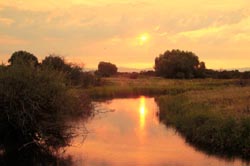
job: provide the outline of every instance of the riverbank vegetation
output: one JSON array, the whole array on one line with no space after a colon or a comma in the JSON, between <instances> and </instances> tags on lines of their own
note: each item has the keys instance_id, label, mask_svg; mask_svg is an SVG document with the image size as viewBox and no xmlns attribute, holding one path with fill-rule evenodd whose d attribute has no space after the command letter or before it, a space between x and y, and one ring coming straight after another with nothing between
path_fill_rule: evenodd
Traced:
<instances>
[{"instance_id":1,"label":"riverbank vegetation","mask_svg":"<svg viewBox=\"0 0 250 166\"><path fill-rule=\"evenodd\" d=\"M196 146L200 149L204 150L210 153L231 156L239 156L248 159L250 158L250 101L250 86L245 87L229 87L211 90L191 91L186 93L172 96L169 95L157 97L156 100L160 110L159 115L160 120L166 124L172 126L185 137L188 142Z\"/></svg>"},{"instance_id":2,"label":"riverbank vegetation","mask_svg":"<svg viewBox=\"0 0 250 166\"><path fill-rule=\"evenodd\" d=\"M73 127L69 122L73 119L81 118L87 120L92 114L90 101L86 94L80 94L76 88L78 86L82 86L83 84L77 85L75 81L80 79L82 71L77 69L77 72L80 73L79 77L67 77L76 72L75 68L64 62L62 58L60 62L62 66L68 66L69 72L57 69L51 67L53 63L48 65L38 63L37 58L32 54L24 51L14 52L10 59L10 65L1 65L0 70L0 153L0 165L17 165L34 166L57 165L62 160L58 160L58 152L64 147L70 144L70 140L74 136ZM55 57L49 57L51 60ZM54 58L58 60L59 57Z\"/></svg>"},{"instance_id":3,"label":"riverbank vegetation","mask_svg":"<svg viewBox=\"0 0 250 166\"><path fill-rule=\"evenodd\" d=\"M114 98L133 97L137 97L141 95L150 96L162 95L167 94L173 94L171 95L182 93L193 90L217 89L224 87L237 86L241 86L241 80L233 79L222 80L220 79L194 79L184 80L166 79L159 77L144 76L140 76L136 79L131 79L130 76L115 76L117 77L103 78L102 81L102 86L89 87L89 88L84 90L84 93L88 93L91 98L96 99L107 99Z\"/></svg>"}]
</instances>

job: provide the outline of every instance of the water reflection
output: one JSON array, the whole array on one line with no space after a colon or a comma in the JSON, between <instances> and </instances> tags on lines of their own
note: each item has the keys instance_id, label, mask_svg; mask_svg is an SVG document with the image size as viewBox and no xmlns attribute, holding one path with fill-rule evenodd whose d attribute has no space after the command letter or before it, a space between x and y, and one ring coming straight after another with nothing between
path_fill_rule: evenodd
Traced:
<instances>
[{"instance_id":1,"label":"water reflection","mask_svg":"<svg viewBox=\"0 0 250 166\"><path fill-rule=\"evenodd\" d=\"M145 103L145 98L146 97L142 96L140 98L139 115L140 113L140 128L143 130L144 129L146 116L147 111Z\"/></svg>"},{"instance_id":2,"label":"water reflection","mask_svg":"<svg viewBox=\"0 0 250 166\"><path fill-rule=\"evenodd\" d=\"M73 147L69 147L67 150L68 154L72 155L74 160L76 161L74 166L80 166L84 165L89 166L101 166L105 165L120 166L130 165L137 166L169 166L176 165L180 166L201 165L220 165L225 166L229 165L234 166L243 164L241 160L228 161L204 154L185 143L185 140L181 137L172 129L165 126L157 121L156 113L158 112L158 108L153 98L141 97L137 99L116 99L106 103L98 103L99 107L105 110L115 110L114 112L110 112L96 116L88 125L87 127L90 133L84 143L79 145L82 140L82 137L76 139Z\"/></svg>"}]
</instances>

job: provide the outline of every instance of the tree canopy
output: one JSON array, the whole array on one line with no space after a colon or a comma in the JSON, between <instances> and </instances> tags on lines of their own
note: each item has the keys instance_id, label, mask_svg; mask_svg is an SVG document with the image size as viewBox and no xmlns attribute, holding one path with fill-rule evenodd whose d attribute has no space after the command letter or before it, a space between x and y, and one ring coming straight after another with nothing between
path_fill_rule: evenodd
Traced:
<instances>
[{"instance_id":1,"label":"tree canopy","mask_svg":"<svg viewBox=\"0 0 250 166\"><path fill-rule=\"evenodd\" d=\"M109 62L100 62L98 65L98 74L102 75L100 76L108 77L117 73L117 69L116 65Z\"/></svg>"},{"instance_id":2,"label":"tree canopy","mask_svg":"<svg viewBox=\"0 0 250 166\"><path fill-rule=\"evenodd\" d=\"M160 54L159 57L155 57L155 66L154 66L156 73L158 76L162 76L168 78L195 78L204 77L205 66L205 62L199 62L199 58L192 52L187 51L183 51L176 49L178 50L173 50L171 51L167 50L164 54Z\"/></svg>"},{"instance_id":3,"label":"tree canopy","mask_svg":"<svg viewBox=\"0 0 250 166\"><path fill-rule=\"evenodd\" d=\"M20 50L22 51L18 51L14 52L8 61L11 64L9 65L22 64L36 66L38 65L38 61L37 57L32 54L28 52L24 51Z\"/></svg>"},{"instance_id":4,"label":"tree canopy","mask_svg":"<svg viewBox=\"0 0 250 166\"><path fill-rule=\"evenodd\" d=\"M58 71L69 72L70 70L70 65L65 62L64 58L61 57L56 55L50 55L46 57L45 58L42 62L42 66L51 68Z\"/></svg>"},{"instance_id":5,"label":"tree canopy","mask_svg":"<svg viewBox=\"0 0 250 166\"><path fill-rule=\"evenodd\" d=\"M60 72L64 73L66 75L66 79L68 80L70 84L74 85L78 85L86 87L92 84L95 84L96 82L96 81L93 75L87 72L83 72L83 69L80 67L76 65L70 64L65 62L64 58L56 55L52 55L45 57L45 58L42 62L41 66L44 68L48 68Z\"/></svg>"}]
</instances>

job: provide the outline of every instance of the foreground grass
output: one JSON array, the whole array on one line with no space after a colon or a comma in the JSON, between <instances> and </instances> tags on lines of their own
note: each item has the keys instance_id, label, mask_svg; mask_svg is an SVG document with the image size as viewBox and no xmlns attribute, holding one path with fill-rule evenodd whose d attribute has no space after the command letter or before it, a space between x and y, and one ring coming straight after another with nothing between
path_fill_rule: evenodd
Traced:
<instances>
[{"instance_id":1,"label":"foreground grass","mask_svg":"<svg viewBox=\"0 0 250 166\"><path fill-rule=\"evenodd\" d=\"M224 88L230 86L237 86L238 82L237 80L226 80L206 79L184 80L175 80L167 79L156 77L143 77L136 79L130 79L126 77L113 77L104 79L104 85L102 86L89 88L86 90L90 97L95 99L129 97L136 97L141 95L152 96L157 95L172 94L170 95L182 93L187 91L196 90L213 89Z\"/></svg>"},{"instance_id":2,"label":"foreground grass","mask_svg":"<svg viewBox=\"0 0 250 166\"><path fill-rule=\"evenodd\" d=\"M167 125L171 125L177 129L186 139L187 141L208 152L231 156L237 155L247 159L250 159L250 87L234 87L232 86L227 88L210 90L192 91L182 94L172 96L168 95L158 97L156 100L159 106L160 110L159 118Z\"/></svg>"}]
</instances>

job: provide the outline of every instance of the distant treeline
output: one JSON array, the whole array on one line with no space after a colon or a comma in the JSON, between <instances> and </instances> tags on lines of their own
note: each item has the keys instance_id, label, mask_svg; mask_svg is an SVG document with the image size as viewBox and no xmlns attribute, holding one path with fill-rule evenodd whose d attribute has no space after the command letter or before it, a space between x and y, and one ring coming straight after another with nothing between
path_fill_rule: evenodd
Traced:
<instances>
[{"instance_id":1,"label":"distant treeline","mask_svg":"<svg viewBox=\"0 0 250 166\"><path fill-rule=\"evenodd\" d=\"M208 78L225 79L250 79L250 71L247 71L241 72L238 70L218 70L206 69L205 74L206 77Z\"/></svg>"},{"instance_id":2,"label":"distant treeline","mask_svg":"<svg viewBox=\"0 0 250 166\"><path fill-rule=\"evenodd\" d=\"M136 79L140 76L157 76L172 79L188 79L203 78L226 79L250 79L250 71L242 72L235 70L215 70L206 68L205 62L199 61L199 57L192 52L188 51L184 51L176 49L170 50L172 51L167 50L162 54L155 58L154 70L144 70L140 72L118 72L118 68L115 64L108 62L101 61L98 65L98 69L94 72L97 77L123 76L128 77L132 79ZM51 57L53 59L56 57Z\"/></svg>"},{"instance_id":3,"label":"distant treeline","mask_svg":"<svg viewBox=\"0 0 250 166\"><path fill-rule=\"evenodd\" d=\"M205 69L204 73L204 77L202 78L206 78L223 79L250 79L250 71L244 71L242 72L238 70L217 70L209 69ZM139 75L146 76L157 76L156 72L152 70L147 70L149 71L133 72L136 73ZM128 75L131 73L127 73Z\"/></svg>"},{"instance_id":4,"label":"distant treeline","mask_svg":"<svg viewBox=\"0 0 250 166\"><path fill-rule=\"evenodd\" d=\"M250 71L247 71L241 72L238 70L221 70L205 69L204 72L204 77L200 77L202 78L206 78L221 79L250 79ZM136 72L118 72L117 75L128 77L132 79L136 79L137 78L140 76L150 76L154 77L155 76L160 76L153 70L142 70L144 71ZM180 79L179 77L178 79Z\"/></svg>"},{"instance_id":5,"label":"distant treeline","mask_svg":"<svg viewBox=\"0 0 250 166\"><path fill-rule=\"evenodd\" d=\"M199 61L199 58L194 53L187 51L183 51L176 49L178 50L172 50L170 51L168 50L164 53L155 58L155 62L154 69L156 70L143 71L139 72L127 73L118 73L121 75L127 76L134 79L138 77L139 76L158 76L166 78L175 79L184 79L203 78L226 79L250 79L250 71L242 72L241 72L237 70L220 70L206 69L205 62Z\"/></svg>"},{"instance_id":6,"label":"distant treeline","mask_svg":"<svg viewBox=\"0 0 250 166\"><path fill-rule=\"evenodd\" d=\"M250 78L250 72L240 72L237 70L228 71L226 70L221 70L219 71L210 69L206 69L205 62L200 62L198 56L191 52L187 51L175 50L171 50L173 51L167 51L163 54L162 54L155 58L155 74L158 76L169 78L206 78L227 79L240 78L245 79Z\"/></svg>"}]
</instances>

